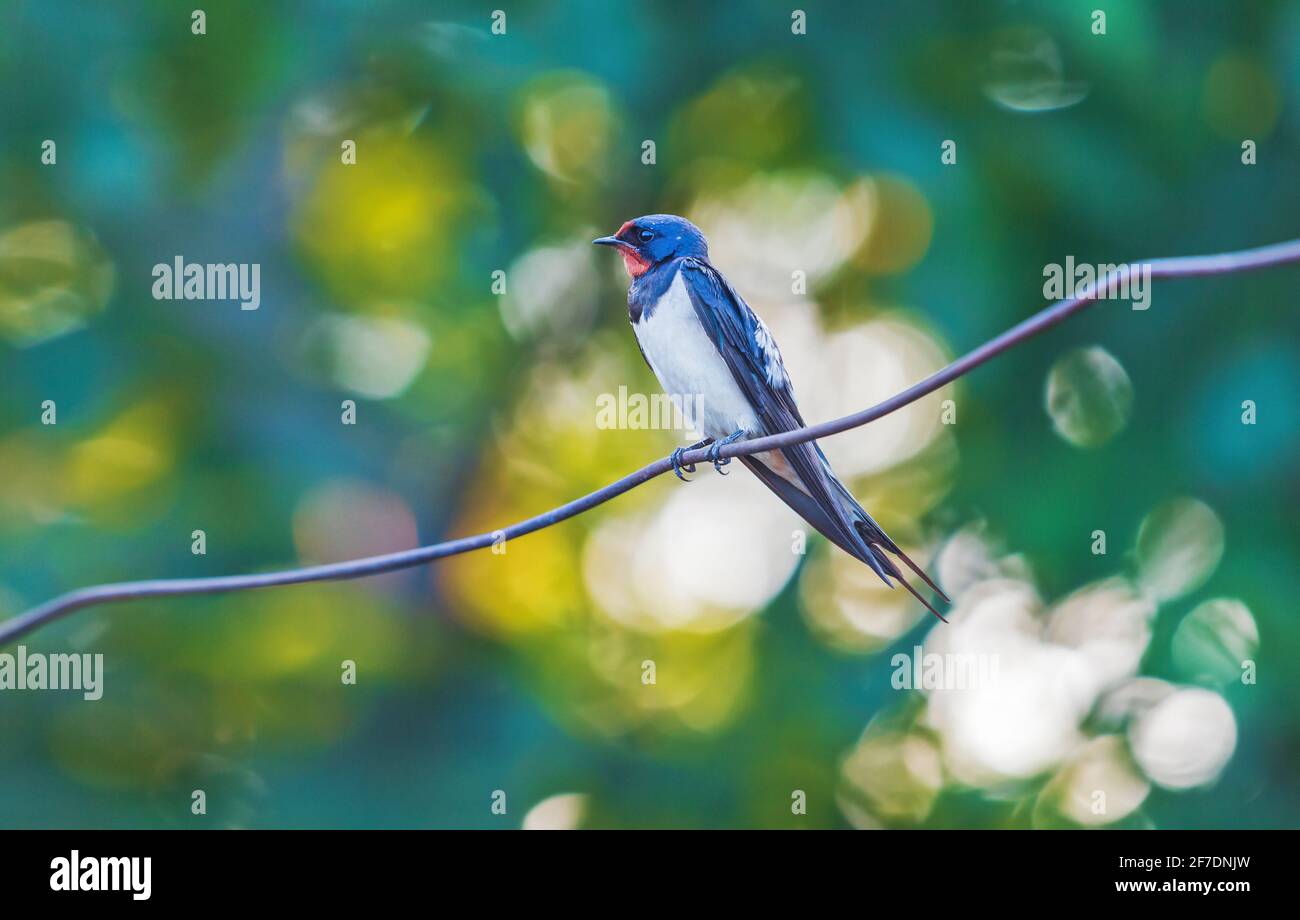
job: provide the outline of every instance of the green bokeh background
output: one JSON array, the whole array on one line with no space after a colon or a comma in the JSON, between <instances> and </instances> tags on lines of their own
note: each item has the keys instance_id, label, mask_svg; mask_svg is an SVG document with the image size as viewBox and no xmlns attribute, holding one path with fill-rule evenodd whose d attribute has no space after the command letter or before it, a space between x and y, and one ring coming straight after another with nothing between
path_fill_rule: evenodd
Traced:
<instances>
[{"instance_id":1,"label":"green bokeh background","mask_svg":"<svg viewBox=\"0 0 1300 920\"><path fill-rule=\"evenodd\" d=\"M601 309L511 331L490 280L532 249L611 231L637 213L690 210L700 196L762 175L823 175L844 188L864 176L885 183L885 221L859 252L809 290L828 327L845 327L901 308L955 357L1040 308L1043 265L1065 257L1102 262L1237 249L1300 236L1300 2L806 3L808 34L794 36L783 4L539 2L506 6L507 34L491 34L493 3L209 3L206 36L191 35L189 3L0 2L0 402L0 614L11 615L71 588L105 581L250 571L328 555L356 522L328 489L342 480L366 512L423 542L501 525L587 491L665 453L672 441L638 432L588 432L578 440L518 417L539 369L617 361L604 383L653 390L627 327L619 278L596 254L581 272ZM842 826L840 763L874 716L916 706L889 688L890 654L921 641L928 623L865 655L828 647L801 616L799 576L739 625L702 636L652 637L665 670L679 657L735 694L718 716L692 722L628 702L639 672L619 691L585 665L615 640L633 663L644 656L636 630L608 629L569 571L591 521L577 521L499 561L535 569L496 588L492 556L370 582L95 608L27 638L30 650L103 652L107 693L95 704L64 693L0 693L0 826L518 827L526 809L557 792L587 795L586 826ZM1047 600L1123 570L1143 516L1174 496L1196 496L1222 520L1227 548L1209 583L1160 608L1140 673L1183 683L1169 652L1178 622L1205 597L1240 598L1259 625L1258 684L1223 690L1237 720L1237 750L1216 783L1188 792L1154 789L1124 826L1275 827L1300 823L1299 526L1300 269L1283 270L1159 283L1147 313L1105 303L960 382L956 464L918 531L937 537L977 518L1028 561ZM1043 406L1046 374L1069 348L1100 343L1126 369L1135 396L1127 426L1103 447L1082 451L1058 437ZM322 317L389 321L428 349L407 383L381 398L356 392L320 348ZM191 261L260 263L262 308L152 299L150 267L180 253ZM921 819L885 825L1026 827L1045 774L998 795L949 783ZM1005 104L1041 96L1049 45L1083 97L1073 105ZM660 480L619 502L645 511L684 486ZM544 488L519 484L521 460L553 471ZM301 532L314 526L345 532L322 550ZM358 139L357 166L339 164L340 138ZM339 685L343 658L359 662L358 686ZM1107 557L1087 551L1096 528L1111 535ZM359 424L339 424L341 400L357 400ZM790 814L790 789L808 792L808 815ZM189 813L194 788L209 793L208 815ZM207 555L190 554L191 531L206 530ZM1258 163L1241 164L1242 139L1258 142ZM44 139L57 140L57 166L40 163ZM1090 12L1107 10L1107 34L1092 35ZM943 140L957 140L958 164L940 163ZM1244 399L1257 402L1257 425L1240 424ZM508 792L506 816L488 808L495 789ZM58 425L40 424L44 400L57 404ZM325 494L319 517L304 511L304 496ZM657 140L657 163L641 162L645 138ZM780 236L780 214L757 232Z\"/></svg>"}]
</instances>

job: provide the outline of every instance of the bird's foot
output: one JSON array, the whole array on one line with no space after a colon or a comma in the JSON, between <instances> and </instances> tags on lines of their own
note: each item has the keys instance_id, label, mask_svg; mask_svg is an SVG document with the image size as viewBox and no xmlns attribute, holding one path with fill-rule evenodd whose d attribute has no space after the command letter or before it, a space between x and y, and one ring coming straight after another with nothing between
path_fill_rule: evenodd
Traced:
<instances>
[{"instance_id":1,"label":"bird's foot","mask_svg":"<svg viewBox=\"0 0 1300 920\"><path fill-rule=\"evenodd\" d=\"M722 468L731 462L731 458L720 458L720 452L723 447L742 439L745 435L744 430L738 430L719 441L715 441L711 446L707 457L718 473L722 475L728 475Z\"/></svg>"},{"instance_id":2,"label":"bird's foot","mask_svg":"<svg viewBox=\"0 0 1300 920\"><path fill-rule=\"evenodd\" d=\"M695 444L685 447L679 447L673 451L670 458L675 475L684 482L690 482L682 472L692 473L696 472L695 464L684 464L681 459L683 454L706 446L712 443L712 439L707 438Z\"/></svg>"}]
</instances>

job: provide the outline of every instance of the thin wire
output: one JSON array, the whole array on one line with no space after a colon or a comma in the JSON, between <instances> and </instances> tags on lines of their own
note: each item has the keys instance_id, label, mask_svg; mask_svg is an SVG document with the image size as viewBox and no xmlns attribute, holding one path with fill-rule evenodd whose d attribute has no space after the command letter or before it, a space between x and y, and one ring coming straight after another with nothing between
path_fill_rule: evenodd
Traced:
<instances>
[{"instance_id":1,"label":"thin wire","mask_svg":"<svg viewBox=\"0 0 1300 920\"><path fill-rule=\"evenodd\" d=\"M256 574L183 579L148 580L91 586L66 593L0 624L0 647L22 637L63 616L91 606L143 598L213 594L295 584L360 578L412 567L483 548L540 530L576 516L671 470L671 458L662 458L585 496L495 532L484 533L399 552L337 563ZM1185 277L1250 271L1300 261L1300 239L1231 253L1169 258L1122 265L1076 296L1054 303L914 385L876 405L841 418L774 435L738 442L720 449L720 456L728 458L785 447L859 427L893 412L937 390L1006 351L1056 325L1110 293L1139 271L1155 278ZM683 454L682 462L688 465L707 461L706 447Z\"/></svg>"}]
</instances>

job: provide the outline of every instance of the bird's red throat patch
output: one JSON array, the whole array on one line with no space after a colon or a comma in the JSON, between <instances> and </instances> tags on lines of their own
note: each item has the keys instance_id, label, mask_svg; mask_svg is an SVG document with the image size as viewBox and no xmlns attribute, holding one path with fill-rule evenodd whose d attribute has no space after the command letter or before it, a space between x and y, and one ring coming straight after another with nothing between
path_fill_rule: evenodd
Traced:
<instances>
[{"instance_id":1,"label":"bird's red throat patch","mask_svg":"<svg viewBox=\"0 0 1300 920\"><path fill-rule=\"evenodd\" d=\"M629 275L633 278L638 278L647 271L650 266L650 262L642 257L634 250L627 248L619 247L619 252L622 257L625 267Z\"/></svg>"},{"instance_id":2,"label":"bird's red throat patch","mask_svg":"<svg viewBox=\"0 0 1300 920\"><path fill-rule=\"evenodd\" d=\"M634 279L639 277L647 271L650 266L650 262L642 257L636 250L634 245L626 240L624 236L635 230L633 222L629 220L624 223L615 234L615 238L624 244L618 247L628 274Z\"/></svg>"}]
</instances>

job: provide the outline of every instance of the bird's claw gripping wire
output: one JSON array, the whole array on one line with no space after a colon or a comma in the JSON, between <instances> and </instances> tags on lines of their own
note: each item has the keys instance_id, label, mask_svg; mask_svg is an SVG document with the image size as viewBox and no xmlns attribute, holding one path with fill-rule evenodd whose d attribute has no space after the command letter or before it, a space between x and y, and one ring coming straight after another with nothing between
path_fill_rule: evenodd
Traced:
<instances>
[{"instance_id":1,"label":"bird's claw gripping wire","mask_svg":"<svg viewBox=\"0 0 1300 920\"><path fill-rule=\"evenodd\" d=\"M723 447L739 440L744 437L744 430L738 430L725 438L712 444L708 453L709 460L720 475L728 475L722 468L731 462L731 458L720 458L720 452Z\"/></svg>"},{"instance_id":2,"label":"bird's claw gripping wire","mask_svg":"<svg viewBox=\"0 0 1300 920\"><path fill-rule=\"evenodd\" d=\"M670 456L673 471L682 482L690 482L683 473L696 473L696 464L684 464L680 458L686 453L704 447L712 443L712 439L707 438L692 445L675 449Z\"/></svg>"}]
</instances>

